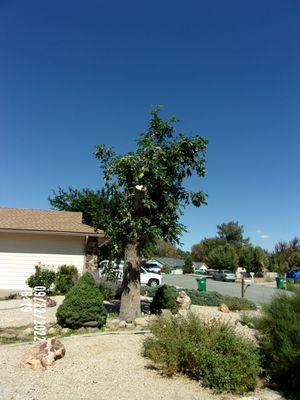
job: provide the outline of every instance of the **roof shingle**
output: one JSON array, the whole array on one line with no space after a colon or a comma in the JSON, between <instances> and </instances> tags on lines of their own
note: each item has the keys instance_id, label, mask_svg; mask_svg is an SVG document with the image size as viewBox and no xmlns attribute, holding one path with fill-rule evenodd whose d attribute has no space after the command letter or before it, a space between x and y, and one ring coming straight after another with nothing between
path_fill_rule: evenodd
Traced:
<instances>
[{"instance_id":1,"label":"roof shingle","mask_svg":"<svg viewBox=\"0 0 300 400\"><path fill-rule=\"evenodd\" d=\"M82 223L82 213L80 212L40 210L13 208L0 208L0 230L19 230L42 231L54 232L79 233L94 236L104 235L104 231L99 231L95 232L94 228L88 225Z\"/></svg>"}]
</instances>

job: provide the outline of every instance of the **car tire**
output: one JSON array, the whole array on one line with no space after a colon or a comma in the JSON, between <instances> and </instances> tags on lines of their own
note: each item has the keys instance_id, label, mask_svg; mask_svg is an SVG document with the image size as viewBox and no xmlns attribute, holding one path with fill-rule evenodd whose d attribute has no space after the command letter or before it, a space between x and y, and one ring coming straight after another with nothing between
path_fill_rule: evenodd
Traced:
<instances>
[{"instance_id":1,"label":"car tire","mask_svg":"<svg viewBox=\"0 0 300 400\"><path fill-rule=\"evenodd\" d=\"M159 280L155 279L151 279L149 280L147 285L153 287L155 287L159 285Z\"/></svg>"}]
</instances>

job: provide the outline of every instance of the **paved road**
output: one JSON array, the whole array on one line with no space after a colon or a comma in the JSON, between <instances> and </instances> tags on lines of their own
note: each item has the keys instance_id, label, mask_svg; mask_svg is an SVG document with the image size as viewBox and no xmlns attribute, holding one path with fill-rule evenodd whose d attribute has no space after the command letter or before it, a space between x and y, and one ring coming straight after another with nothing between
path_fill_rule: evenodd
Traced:
<instances>
[{"instance_id":1,"label":"paved road","mask_svg":"<svg viewBox=\"0 0 300 400\"><path fill-rule=\"evenodd\" d=\"M278 289L261 285L255 285L255 284L249 287L248 287L246 292L245 297L259 305L260 304L266 303L270 302L271 298L279 292ZM218 281L214 281L211 279L207 279L207 291L215 291L220 293L226 295L241 297L241 283L223 282ZM183 275L163 275L163 282L168 284L185 288L196 289L198 288L197 283L195 277Z\"/></svg>"}]
</instances>

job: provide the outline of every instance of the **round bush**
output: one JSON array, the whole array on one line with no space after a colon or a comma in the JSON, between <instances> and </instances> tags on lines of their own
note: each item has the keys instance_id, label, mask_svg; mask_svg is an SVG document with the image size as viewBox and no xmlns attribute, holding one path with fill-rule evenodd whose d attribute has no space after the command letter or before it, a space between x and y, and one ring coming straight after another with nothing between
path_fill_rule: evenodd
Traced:
<instances>
[{"instance_id":1,"label":"round bush","mask_svg":"<svg viewBox=\"0 0 300 400\"><path fill-rule=\"evenodd\" d=\"M55 289L59 292L63 294L67 292L74 284L78 278L78 272L77 268L73 265L61 265L58 269L55 278Z\"/></svg>"},{"instance_id":2,"label":"round bush","mask_svg":"<svg viewBox=\"0 0 300 400\"><path fill-rule=\"evenodd\" d=\"M157 313L162 309L167 309L173 311L177 310L176 309L176 298L172 288L166 285L162 285L164 286L159 287L156 292L152 302L150 305L150 309L152 313Z\"/></svg>"},{"instance_id":3,"label":"round bush","mask_svg":"<svg viewBox=\"0 0 300 400\"><path fill-rule=\"evenodd\" d=\"M33 288L36 286L45 286L48 291L50 287L54 282L55 280L55 272L52 270L39 263L39 264L35 266L35 273L33 274L27 279L27 283L29 287Z\"/></svg>"},{"instance_id":4,"label":"round bush","mask_svg":"<svg viewBox=\"0 0 300 400\"><path fill-rule=\"evenodd\" d=\"M56 315L58 323L63 327L74 329L80 328L85 322L92 321L97 321L97 326L100 328L105 324L107 315L106 311L103 305L103 297L96 284L92 275L87 272L81 277L67 293L63 302L58 309Z\"/></svg>"},{"instance_id":5,"label":"round bush","mask_svg":"<svg viewBox=\"0 0 300 400\"><path fill-rule=\"evenodd\" d=\"M162 319L152 326L151 330L153 335L147 337L144 343L144 356L149 358L169 376L179 372L184 373L194 379L201 380L204 386L212 388L217 392L226 392L243 393L255 389L260 371L260 361L257 349L251 343L236 336L229 326L215 322L207 325L194 315L190 313L187 318L177 316L169 320Z\"/></svg>"}]
</instances>

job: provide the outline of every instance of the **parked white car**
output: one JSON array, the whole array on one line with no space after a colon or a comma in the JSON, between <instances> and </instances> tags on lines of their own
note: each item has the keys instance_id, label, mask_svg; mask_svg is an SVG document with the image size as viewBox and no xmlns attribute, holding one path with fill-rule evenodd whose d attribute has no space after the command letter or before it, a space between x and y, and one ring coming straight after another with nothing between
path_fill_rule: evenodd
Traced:
<instances>
[{"instance_id":1,"label":"parked white car","mask_svg":"<svg viewBox=\"0 0 300 400\"><path fill-rule=\"evenodd\" d=\"M149 272L158 273L156 274L161 274L162 266L161 264L156 261L154 261L150 260L143 263L142 262L142 267L148 271Z\"/></svg>"},{"instance_id":2,"label":"parked white car","mask_svg":"<svg viewBox=\"0 0 300 400\"><path fill-rule=\"evenodd\" d=\"M162 276L156 273L149 272L142 267L140 267L140 281L141 285L156 286L161 285L162 281ZM119 278L121 281L123 277L123 271L120 271Z\"/></svg>"},{"instance_id":3,"label":"parked white car","mask_svg":"<svg viewBox=\"0 0 300 400\"><path fill-rule=\"evenodd\" d=\"M148 272L144 267L140 267L140 281L142 285L155 286L161 285L162 281L162 276L157 273L152 272ZM118 279L122 281L123 275L124 262L117 263L113 262L112 265L113 269L118 273ZM99 276L101 276L103 268L108 265L109 261L108 260L104 260L99 264L99 268L98 270Z\"/></svg>"},{"instance_id":4,"label":"parked white car","mask_svg":"<svg viewBox=\"0 0 300 400\"><path fill-rule=\"evenodd\" d=\"M162 284L162 276L156 273L146 271L143 267L140 267L140 280L141 284L144 284L150 286L157 286Z\"/></svg>"}]
</instances>

